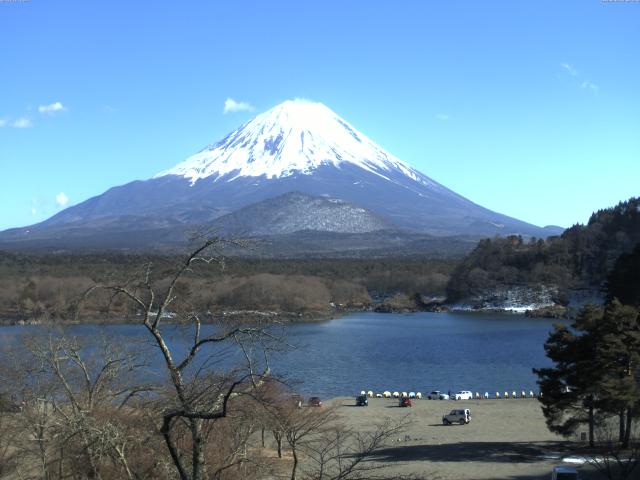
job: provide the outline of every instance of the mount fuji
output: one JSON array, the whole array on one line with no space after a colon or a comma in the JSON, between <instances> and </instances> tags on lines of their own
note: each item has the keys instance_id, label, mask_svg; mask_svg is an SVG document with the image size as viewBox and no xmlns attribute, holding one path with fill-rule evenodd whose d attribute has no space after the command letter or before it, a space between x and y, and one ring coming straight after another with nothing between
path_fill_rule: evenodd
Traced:
<instances>
[{"instance_id":1,"label":"mount fuji","mask_svg":"<svg viewBox=\"0 0 640 480\"><path fill-rule=\"evenodd\" d=\"M475 237L516 234L541 237L559 233L561 229L554 227L542 228L483 208L433 180L383 149L321 103L292 99L257 116L222 139L153 178L111 188L102 194L68 208L39 224L0 232L0 247L46 247L129 248L172 245L185 241L188 231L204 227L220 228L227 233L230 223L243 226L235 233L264 236L296 233L297 227L307 235L312 231L334 234L365 235L375 232L390 232L394 235L459 236Z\"/></svg>"}]
</instances>

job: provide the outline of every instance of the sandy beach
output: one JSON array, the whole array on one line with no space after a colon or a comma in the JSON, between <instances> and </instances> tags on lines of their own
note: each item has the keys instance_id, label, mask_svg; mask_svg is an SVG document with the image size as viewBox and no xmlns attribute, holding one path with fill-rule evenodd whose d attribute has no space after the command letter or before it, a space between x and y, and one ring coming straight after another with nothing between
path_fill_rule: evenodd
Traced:
<instances>
[{"instance_id":1,"label":"sandy beach","mask_svg":"<svg viewBox=\"0 0 640 480\"><path fill-rule=\"evenodd\" d=\"M514 399L459 401L414 400L412 408L400 408L396 399L369 399L369 407L356 407L352 397L339 397L325 403L336 407L346 425L363 430L387 417L398 421L406 416L409 423L402 433L386 448L380 451L377 461L388 465L384 472L401 475L414 474L426 479L456 480L471 479L507 479L522 480L549 479L553 466L563 464L562 459L571 455L569 449L577 443L577 439L565 439L548 431L537 399ZM442 415L455 408L470 408L472 417L470 424L445 426L441 422ZM599 478L589 465L572 464L581 472L582 478L587 480Z\"/></svg>"}]
</instances>

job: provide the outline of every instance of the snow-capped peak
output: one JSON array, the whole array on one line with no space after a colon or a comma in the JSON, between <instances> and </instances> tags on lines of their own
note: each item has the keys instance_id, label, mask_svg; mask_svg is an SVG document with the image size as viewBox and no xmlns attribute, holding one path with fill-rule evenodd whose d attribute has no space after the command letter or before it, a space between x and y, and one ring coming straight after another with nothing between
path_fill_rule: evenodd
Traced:
<instances>
[{"instance_id":1,"label":"snow-capped peak","mask_svg":"<svg viewBox=\"0 0 640 480\"><path fill-rule=\"evenodd\" d=\"M433 182L399 159L385 151L321 103L304 100L288 100L257 116L215 144L211 145L174 167L154 176L177 175L190 179L192 184L201 178L212 177L216 180L223 177L228 181L244 176L274 178L286 177L296 174L310 174L322 165L332 165L338 167L346 161L384 178L386 172L397 171L421 183L433 186Z\"/></svg>"}]
</instances>

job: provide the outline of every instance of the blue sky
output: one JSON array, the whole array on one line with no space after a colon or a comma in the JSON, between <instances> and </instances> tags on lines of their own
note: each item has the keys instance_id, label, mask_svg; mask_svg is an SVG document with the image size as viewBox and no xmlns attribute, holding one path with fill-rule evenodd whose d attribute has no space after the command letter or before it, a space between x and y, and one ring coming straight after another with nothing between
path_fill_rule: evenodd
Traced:
<instances>
[{"instance_id":1,"label":"blue sky","mask_svg":"<svg viewBox=\"0 0 640 480\"><path fill-rule=\"evenodd\" d=\"M586 222L591 212L640 193L640 2L580 1L490 2L377 2L373 1L267 2L86 1L0 0L0 229L31 224L116 185L147 178L179 162L258 113L286 99L300 97L323 102L380 145L444 185L488 208L540 225ZM222 112L227 98L248 103L255 111Z\"/></svg>"}]
</instances>

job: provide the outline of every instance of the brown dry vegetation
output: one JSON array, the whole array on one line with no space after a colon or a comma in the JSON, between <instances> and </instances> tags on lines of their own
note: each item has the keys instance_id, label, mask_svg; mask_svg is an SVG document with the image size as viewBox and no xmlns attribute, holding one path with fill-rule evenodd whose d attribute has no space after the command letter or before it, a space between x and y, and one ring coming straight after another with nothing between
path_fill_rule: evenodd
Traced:
<instances>
[{"instance_id":1,"label":"brown dry vegetation","mask_svg":"<svg viewBox=\"0 0 640 480\"><path fill-rule=\"evenodd\" d=\"M227 259L224 271L213 269L185 276L177 286L179 302L187 303L199 311L208 311L215 316L225 311L244 310L268 311L315 317L333 315L336 309L357 309L368 308L381 300L399 294L411 299L416 295L435 296L444 294L450 271L455 264L451 261L418 259L414 260L268 260ZM76 313L76 306L85 291L97 282L107 283L122 282L139 271L141 264L151 261L159 272L172 270L176 263L176 257L145 258L138 256L111 255L93 256L49 255L43 256L0 253L0 317L6 321L40 321L55 323L73 321ZM138 312L135 307L120 298L113 299L105 292L96 292L83 305L83 321L132 321ZM161 289L163 280L159 280L155 285Z\"/></svg>"},{"instance_id":2,"label":"brown dry vegetation","mask_svg":"<svg viewBox=\"0 0 640 480\"><path fill-rule=\"evenodd\" d=\"M23 344L14 346L0 370L0 480L27 479L176 479L176 466L165 443L161 418L179 406L168 384L161 380L151 383L139 350L114 339L97 340L88 350L75 339L62 335L25 337ZM225 407L227 414L201 422L203 477L190 470L178 477L189 479L202 478L224 480L267 478L344 480L373 477L379 468L365 461L386 444L403 423L373 422L364 429L349 429L334 408L299 407L276 379L268 377L258 385L248 381L238 386ZM196 408L214 408L221 393L228 390L233 372L219 372L199 378L185 393ZM171 430L172 443L178 452L182 463L188 465L194 450L191 426L186 419L173 423Z\"/></svg>"}]
</instances>

